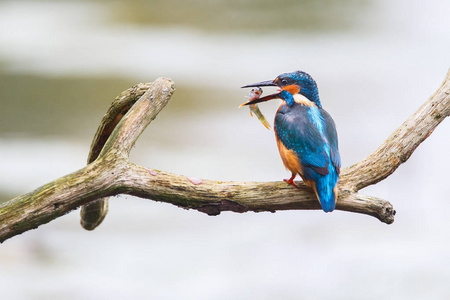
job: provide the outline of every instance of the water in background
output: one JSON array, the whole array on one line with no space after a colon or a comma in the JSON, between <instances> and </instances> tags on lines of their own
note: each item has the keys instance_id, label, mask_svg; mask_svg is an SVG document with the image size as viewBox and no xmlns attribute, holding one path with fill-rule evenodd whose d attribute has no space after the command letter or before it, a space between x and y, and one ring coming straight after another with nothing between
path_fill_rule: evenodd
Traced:
<instances>
[{"instance_id":1,"label":"water in background","mask_svg":"<svg viewBox=\"0 0 450 300\"><path fill-rule=\"evenodd\" d=\"M125 5L103 1L0 1L0 101L3 113L0 122L0 196L4 201L84 166L97 125L112 100L117 94L138 82L166 76L176 81L177 89L168 105L140 138L132 153L133 163L191 176L222 180L275 181L288 176L278 156L273 135L250 116L247 109L237 109L246 94L239 85L270 79L281 73L301 69L312 74L318 83L322 102L337 123L344 166L351 165L368 155L439 87L450 65L449 1L360 1L297 2L214 1L203 5L196 2L168 10L169 2L134 0ZM396 223L388 226L371 217L337 211L331 214L314 211L295 211L271 213L223 214L213 217L163 204L127 196L112 198L108 217L95 232L85 232L79 225L78 211L9 240L0 246L0 280L4 299L96 299L100 298L213 299L442 299L450 297L447 286L450 279L448 216L450 187L447 182L449 139L450 128L446 120L391 177L362 192L390 200L397 210ZM267 118L271 120L278 103L268 103L260 106Z\"/></svg>"}]
</instances>

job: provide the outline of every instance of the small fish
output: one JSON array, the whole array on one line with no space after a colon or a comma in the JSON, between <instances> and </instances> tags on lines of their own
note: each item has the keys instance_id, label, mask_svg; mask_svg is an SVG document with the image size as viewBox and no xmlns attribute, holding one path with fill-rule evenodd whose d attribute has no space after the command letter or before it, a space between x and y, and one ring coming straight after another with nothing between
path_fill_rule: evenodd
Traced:
<instances>
[{"instance_id":1,"label":"small fish","mask_svg":"<svg viewBox=\"0 0 450 300\"><path fill-rule=\"evenodd\" d=\"M270 131L271 127L269 123L261 112L257 104L252 104L254 105L249 105L250 110L250 114L253 118L253 113L257 116L260 122ZM251 89L248 97L250 102L251 101L257 99L262 95L263 91L260 87L256 87L252 89Z\"/></svg>"}]
</instances>

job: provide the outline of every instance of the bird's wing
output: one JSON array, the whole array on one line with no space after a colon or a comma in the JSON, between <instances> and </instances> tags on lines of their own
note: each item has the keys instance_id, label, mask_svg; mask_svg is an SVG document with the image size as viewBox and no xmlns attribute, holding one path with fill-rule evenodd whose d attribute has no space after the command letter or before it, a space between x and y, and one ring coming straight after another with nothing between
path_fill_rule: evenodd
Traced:
<instances>
[{"instance_id":1,"label":"bird's wing","mask_svg":"<svg viewBox=\"0 0 450 300\"><path fill-rule=\"evenodd\" d=\"M329 157L325 150L325 140L316 127L308 117L308 107L298 105L294 110L292 108L280 109L275 118L275 129L278 137L286 148L295 151L304 170L311 169L317 173L323 175L327 175L329 172L328 167L329 161ZM306 174L309 172L305 172L307 177L309 177L314 174ZM286 113L288 109L290 110L289 114Z\"/></svg>"},{"instance_id":2,"label":"bird's wing","mask_svg":"<svg viewBox=\"0 0 450 300\"><path fill-rule=\"evenodd\" d=\"M321 109L320 111L324 121L324 132L325 136L327 139L331 149L331 160L336 169L338 174L339 174L341 165L341 160L339 151L338 146L338 138L335 123L331 116L325 110Z\"/></svg>"}]
</instances>

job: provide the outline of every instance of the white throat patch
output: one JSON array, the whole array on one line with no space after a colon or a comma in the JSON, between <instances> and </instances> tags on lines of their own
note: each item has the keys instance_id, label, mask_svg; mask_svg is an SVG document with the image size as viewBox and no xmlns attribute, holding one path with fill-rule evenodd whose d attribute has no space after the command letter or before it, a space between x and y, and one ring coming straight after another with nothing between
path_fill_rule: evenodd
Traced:
<instances>
[{"instance_id":1,"label":"white throat patch","mask_svg":"<svg viewBox=\"0 0 450 300\"><path fill-rule=\"evenodd\" d=\"M316 104L304 96L300 94L296 94L294 95L293 96L294 100L296 103L310 107L316 107Z\"/></svg>"}]
</instances>

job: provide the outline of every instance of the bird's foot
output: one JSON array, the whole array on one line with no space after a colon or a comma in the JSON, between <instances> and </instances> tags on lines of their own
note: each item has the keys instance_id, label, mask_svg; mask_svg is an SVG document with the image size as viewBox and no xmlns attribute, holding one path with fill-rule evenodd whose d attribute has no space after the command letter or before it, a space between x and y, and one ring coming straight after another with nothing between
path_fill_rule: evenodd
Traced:
<instances>
[{"instance_id":1,"label":"bird's foot","mask_svg":"<svg viewBox=\"0 0 450 300\"><path fill-rule=\"evenodd\" d=\"M282 180L289 184L293 185L294 187L298 187L294 182L295 175L294 174L291 178L287 179L284 179Z\"/></svg>"}]
</instances>

